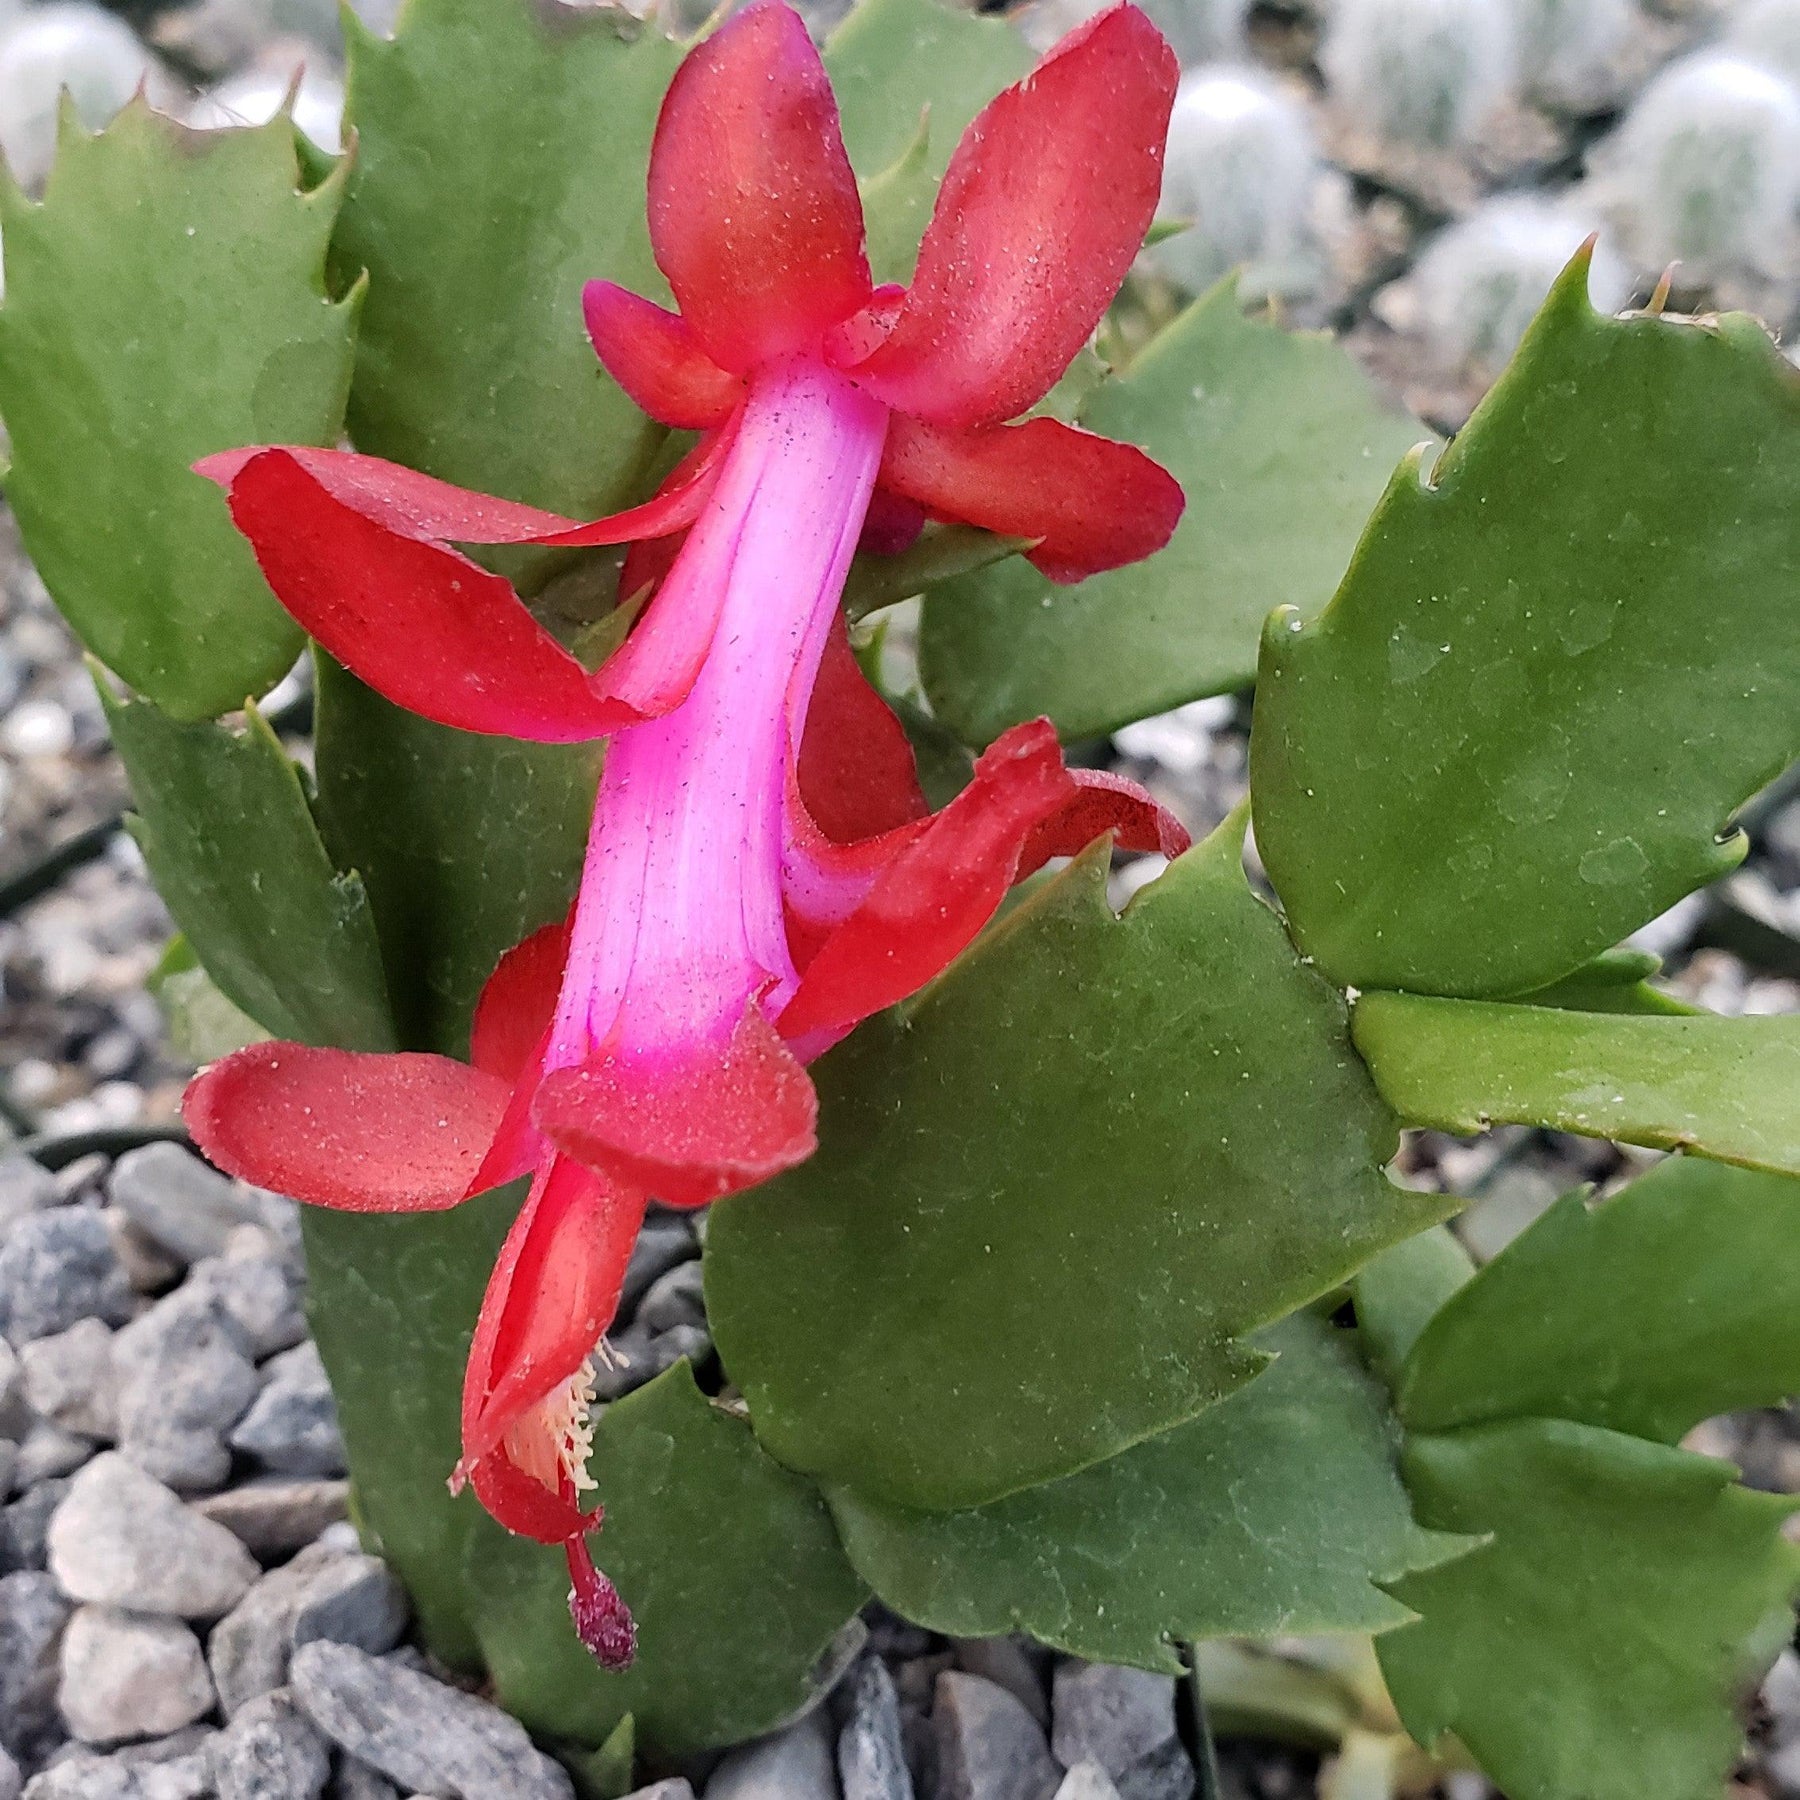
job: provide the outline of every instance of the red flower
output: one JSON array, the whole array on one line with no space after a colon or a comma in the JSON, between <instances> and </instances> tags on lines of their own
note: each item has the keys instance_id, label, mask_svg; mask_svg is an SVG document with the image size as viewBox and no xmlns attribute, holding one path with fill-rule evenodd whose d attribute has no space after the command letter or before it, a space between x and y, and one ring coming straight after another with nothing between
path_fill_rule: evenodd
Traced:
<instances>
[{"instance_id":1,"label":"red flower","mask_svg":"<svg viewBox=\"0 0 1800 1800\"><path fill-rule=\"evenodd\" d=\"M1014 728L981 757L969 788L931 816L900 724L859 674L838 605L859 535L898 544L933 516L1035 540L1030 556L1057 581L1147 556L1168 540L1183 504L1176 484L1141 452L1045 419L1004 423L1042 396L1090 334L1139 245L1156 200L1176 63L1144 15L1122 3L1089 22L977 118L951 162L910 290L871 287L856 191L822 65L795 14L760 0L688 56L665 99L649 169L651 239L680 315L597 281L585 291L587 322L603 362L646 412L704 436L649 504L589 526L460 490L370 457L282 447L208 459L281 602L338 658L395 702L449 725L547 742L611 735L581 889L569 918L506 955L477 1007L469 1061L263 1044L235 1054L196 1078L184 1108L195 1137L220 1165L319 1205L368 1210L438 1209L529 1172L533 1185L495 1268L470 1352L459 1473L506 1526L569 1549L576 1625L603 1663L630 1659L631 1617L585 1550L589 1384L647 1199L699 1206L791 1167L815 1148L816 1096L801 1063L931 978L980 931L1014 880L1110 829L1130 848L1179 852L1183 831L1128 782L1065 768L1047 721ZM622 647L592 676L539 627L510 587L446 543L632 544L621 593L653 595Z\"/></svg>"}]
</instances>

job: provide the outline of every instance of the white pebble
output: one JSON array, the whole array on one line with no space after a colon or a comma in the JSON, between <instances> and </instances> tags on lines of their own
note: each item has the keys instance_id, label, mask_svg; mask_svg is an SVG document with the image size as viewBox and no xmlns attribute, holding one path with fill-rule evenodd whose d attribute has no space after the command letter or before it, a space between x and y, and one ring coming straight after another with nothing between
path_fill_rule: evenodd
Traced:
<instances>
[{"instance_id":1,"label":"white pebble","mask_svg":"<svg viewBox=\"0 0 1800 1800\"><path fill-rule=\"evenodd\" d=\"M0 146L16 179L29 188L43 182L54 160L60 92L67 88L81 123L91 131L103 128L157 69L152 56L127 25L116 16L83 0L55 0L25 12L0 33Z\"/></svg>"},{"instance_id":2,"label":"white pebble","mask_svg":"<svg viewBox=\"0 0 1800 1800\"><path fill-rule=\"evenodd\" d=\"M1193 292L1206 288L1232 267L1288 257L1297 247L1319 165L1310 119L1303 104L1269 76L1254 68L1225 66L1198 70L1182 78L1170 124L1159 218L1190 227L1155 247L1151 260L1170 278Z\"/></svg>"},{"instance_id":3,"label":"white pebble","mask_svg":"<svg viewBox=\"0 0 1800 1800\"><path fill-rule=\"evenodd\" d=\"M0 730L0 746L10 755L22 758L55 757L66 755L74 744L73 721L65 709L50 700L30 700L13 707Z\"/></svg>"},{"instance_id":4,"label":"white pebble","mask_svg":"<svg viewBox=\"0 0 1800 1800\"><path fill-rule=\"evenodd\" d=\"M1508 0L1338 0L1319 57L1333 96L1357 124L1392 142L1424 148L1446 148L1469 141L1513 88L1518 66L1517 32Z\"/></svg>"}]
</instances>

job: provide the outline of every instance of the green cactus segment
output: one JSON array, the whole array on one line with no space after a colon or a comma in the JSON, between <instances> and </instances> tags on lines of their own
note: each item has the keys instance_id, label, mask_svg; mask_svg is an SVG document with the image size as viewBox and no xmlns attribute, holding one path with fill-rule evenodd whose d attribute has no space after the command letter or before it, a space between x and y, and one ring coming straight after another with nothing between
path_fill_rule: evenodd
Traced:
<instances>
[{"instance_id":1,"label":"green cactus segment","mask_svg":"<svg viewBox=\"0 0 1800 1800\"><path fill-rule=\"evenodd\" d=\"M1398 1395L1409 1430L1434 1432L1511 1417L1558 1417L1672 1444L1699 1421L1724 1412L1777 1404L1800 1389L1800 1181L1676 1156L1598 1206L1576 1193L1564 1198L1440 1309L1414 1348Z\"/></svg>"},{"instance_id":2,"label":"green cactus segment","mask_svg":"<svg viewBox=\"0 0 1800 1800\"><path fill-rule=\"evenodd\" d=\"M1092 1465L1191 1418L1243 1384L1266 1359L1242 1337L1319 1295L1379 1249L1444 1215L1439 1200L1394 1189L1380 1173L1397 1144L1393 1124L1348 1045L1342 997L1296 959L1273 914L1250 892L1240 864L1241 816L1139 893L1121 920L1106 905L1103 845L1021 904L916 1002L863 1028L813 1068L820 1092L820 1150L804 1167L715 1209L706 1248L709 1315L764 1446L790 1466L889 1504L932 1510L972 1507Z\"/></svg>"},{"instance_id":3,"label":"green cactus segment","mask_svg":"<svg viewBox=\"0 0 1800 1800\"><path fill-rule=\"evenodd\" d=\"M1474 1273L1474 1263L1451 1229L1440 1224L1381 1253L1358 1271L1351 1283L1360 1346L1369 1366L1394 1388L1414 1344L1440 1308Z\"/></svg>"},{"instance_id":4,"label":"green cactus segment","mask_svg":"<svg viewBox=\"0 0 1800 1800\"><path fill-rule=\"evenodd\" d=\"M360 876L338 873L320 839L299 774L266 722L251 708L241 734L210 722L182 723L143 700L117 698L103 677L96 682L139 808L131 826L163 899L221 995L271 1034L300 1042L379 1051L397 1047L374 926Z\"/></svg>"},{"instance_id":5,"label":"green cactus segment","mask_svg":"<svg viewBox=\"0 0 1800 1800\"><path fill-rule=\"evenodd\" d=\"M533 0L411 0L391 42L349 20L348 116L358 143L333 256L344 273L368 269L370 288L349 415L357 447L460 484L584 518L633 500L663 433L648 423L600 368L581 321L581 286L602 277L657 299L668 293L651 257L645 221L645 177L654 122L681 49L619 8Z\"/></svg>"},{"instance_id":6,"label":"green cactus segment","mask_svg":"<svg viewBox=\"0 0 1800 1800\"><path fill-rule=\"evenodd\" d=\"M1556 1419L1526 1419L1410 1441L1402 1466L1422 1524L1439 1531L1491 1535L1492 1542L1443 1567L1403 1578L1391 1591L1422 1618L1376 1640L1382 1669L1406 1728L1424 1745L1452 1730L1512 1800L1688 1800L1720 1792L1742 1738L1734 1707L1792 1631L1790 1600L1800 1580L1800 1553L1780 1531L1793 1500L1736 1487L1727 1465L1625 1435Z\"/></svg>"},{"instance_id":7,"label":"green cactus segment","mask_svg":"<svg viewBox=\"0 0 1800 1800\"><path fill-rule=\"evenodd\" d=\"M664 1757L681 1756L764 1733L808 1700L810 1674L832 1639L868 1598L867 1588L849 1565L818 1490L768 1459L745 1424L705 1398L684 1362L606 1410L597 1428L591 1467L607 1520L589 1546L632 1610L640 1631L637 1659L624 1674L601 1674L568 1625L568 1572L560 1551L484 1531L468 1563L478 1598L476 1628L500 1700L536 1731L598 1745L629 1714L639 1743Z\"/></svg>"},{"instance_id":8,"label":"green cactus segment","mask_svg":"<svg viewBox=\"0 0 1800 1800\"><path fill-rule=\"evenodd\" d=\"M1408 1125L1471 1134L1501 1123L1530 1124L1659 1149L1687 1149L1726 1162L1800 1175L1800 1016L1727 1018L1709 1014L1627 1015L1394 994L1367 994L1358 1001L1354 1021L1355 1041L1385 1098Z\"/></svg>"},{"instance_id":9,"label":"green cactus segment","mask_svg":"<svg viewBox=\"0 0 1800 1800\"><path fill-rule=\"evenodd\" d=\"M463 1055L475 1000L502 953L533 930L562 916L575 892L598 773L598 746L544 746L456 731L403 712L322 655L318 658L317 749L320 818L327 841L343 865L361 869L367 883L403 1045Z\"/></svg>"},{"instance_id":10,"label":"green cactus segment","mask_svg":"<svg viewBox=\"0 0 1800 1800\"><path fill-rule=\"evenodd\" d=\"M57 165L40 206L0 179L0 224L6 240L6 295L0 314L0 402L14 459L6 490L27 548L51 593L90 649L137 690L178 719L210 718L267 691L294 662L303 637L270 593L217 488L190 470L207 453L267 441L331 444L339 434L350 375L358 295L332 305L325 298L325 251L342 193L336 180L302 193L292 125L283 117L257 129L194 133L137 100L99 137L89 137L66 115Z\"/></svg>"},{"instance_id":11,"label":"green cactus segment","mask_svg":"<svg viewBox=\"0 0 1800 1800\"><path fill-rule=\"evenodd\" d=\"M1374 1584L1459 1554L1467 1545L1417 1528L1395 1466L1400 1436L1383 1389L1361 1368L1351 1335L1302 1313L1255 1338L1277 1361L1246 1387L1192 1421L1086 1471L969 1512L910 1513L839 1492L832 1502L851 1559L888 1605L910 1620L955 1636L993 1636L1017 1629L1085 1658L1179 1673L1184 1666L1174 1642L1215 1636L1383 1631L1412 1617Z\"/></svg>"},{"instance_id":12,"label":"green cactus segment","mask_svg":"<svg viewBox=\"0 0 1800 1800\"><path fill-rule=\"evenodd\" d=\"M1430 435L1417 423L1384 410L1347 353L1327 338L1286 332L1245 318L1229 280L1193 304L1119 374L1101 383L1080 405L1077 423L1093 432L1139 445L1182 482L1188 506L1171 544L1147 561L1070 586L1055 586L1020 559L934 588L926 600L920 653L924 684L938 713L973 742L987 742L1013 723L1047 713L1067 739L1096 734L1207 695L1247 687L1255 676L1258 634L1272 607L1292 603L1316 617L1337 585L1396 459Z\"/></svg>"},{"instance_id":13,"label":"green cactus segment","mask_svg":"<svg viewBox=\"0 0 1800 1800\"><path fill-rule=\"evenodd\" d=\"M1800 457L1800 378L1751 320L1603 319L1589 306L1581 257L1556 287L1509 369L1425 484L1406 467L1379 506L1337 598L1316 625L1276 619L1265 634L1251 759L1258 844L1300 946L1343 984L1473 997L1505 997L1559 980L1740 859L1743 840L1720 840L1732 811L1800 753L1800 524L1790 473Z\"/></svg>"}]
</instances>

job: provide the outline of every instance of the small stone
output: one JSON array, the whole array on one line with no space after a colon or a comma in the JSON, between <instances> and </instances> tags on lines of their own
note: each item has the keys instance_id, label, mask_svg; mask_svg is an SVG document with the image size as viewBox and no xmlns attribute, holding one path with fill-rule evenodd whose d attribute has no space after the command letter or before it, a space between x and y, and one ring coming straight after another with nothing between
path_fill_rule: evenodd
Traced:
<instances>
[{"instance_id":1,"label":"small stone","mask_svg":"<svg viewBox=\"0 0 1800 1800\"><path fill-rule=\"evenodd\" d=\"M23 1372L17 1353L5 1337L0 1336L0 1435L16 1440L29 1427L30 1411L24 1396Z\"/></svg>"},{"instance_id":2,"label":"small stone","mask_svg":"<svg viewBox=\"0 0 1800 1800\"><path fill-rule=\"evenodd\" d=\"M1053 1749L1065 1768L1092 1761L1104 1769L1124 1800L1184 1800L1195 1791L1194 1770L1179 1742L1174 1715L1174 1678L1134 1669L1068 1660L1057 1665L1053 1686Z\"/></svg>"},{"instance_id":3,"label":"small stone","mask_svg":"<svg viewBox=\"0 0 1800 1800\"><path fill-rule=\"evenodd\" d=\"M115 1363L119 1371L119 1448L149 1472L183 1492L221 1487L232 1463L223 1438L256 1396L259 1379L240 1330L217 1294L189 1283L166 1296L114 1337Z\"/></svg>"},{"instance_id":4,"label":"small stone","mask_svg":"<svg viewBox=\"0 0 1800 1800\"><path fill-rule=\"evenodd\" d=\"M1104 1769L1094 1762L1081 1762L1068 1770L1054 1800L1119 1800L1118 1792Z\"/></svg>"},{"instance_id":5,"label":"small stone","mask_svg":"<svg viewBox=\"0 0 1800 1800\"><path fill-rule=\"evenodd\" d=\"M231 1448L250 1455L272 1471L285 1474L331 1476L345 1473L344 1451L337 1424L335 1403L317 1347L310 1340L271 1359L267 1367L268 1382L229 1437Z\"/></svg>"},{"instance_id":6,"label":"small stone","mask_svg":"<svg viewBox=\"0 0 1800 1800\"><path fill-rule=\"evenodd\" d=\"M187 1618L216 1618L237 1604L260 1573L252 1555L229 1530L202 1516L120 1453L108 1452L97 1457L78 1476L50 1521L48 1537L49 1567L69 1595L83 1601Z\"/></svg>"},{"instance_id":7,"label":"small stone","mask_svg":"<svg viewBox=\"0 0 1800 1800\"><path fill-rule=\"evenodd\" d=\"M58 1706L73 1736L93 1745L173 1732L203 1716L215 1703L201 1647L191 1630L179 1621L100 1606L82 1606L70 1620L62 1642Z\"/></svg>"},{"instance_id":8,"label":"small stone","mask_svg":"<svg viewBox=\"0 0 1800 1800\"><path fill-rule=\"evenodd\" d=\"M823 1715L815 1713L787 1730L744 1747L728 1755L706 1783L705 1800L836 1800L837 1790L831 1733Z\"/></svg>"},{"instance_id":9,"label":"small stone","mask_svg":"<svg viewBox=\"0 0 1800 1800\"><path fill-rule=\"evenodd\" d=\"M113 1333L100 1319L83 1319L65 1331L27 1343L20 1353L26 1398L37 1414L62 1430L101 1440L111 1440L117 1432L116 1382L111 1353Z\"/></svg>"},{"instance_id":10,"label":"small stone","mask_svg":"<svg viewBox=\"0 0 1800 1800\"><path fill-rule=\"evenodd\" d=\"M258 1696L279 1689L287 1682L292 1654L302 1644L318 1641L344 1643L376 1656L395 1647L405 1628L409 1610L402 1590L381 1559L320 1544L304 1549L289 1563L262 1577L212 1632L207 1650L221 1704L229 1717Z\"/></svg>"},{"instance_id":11,"label":"small stone","mask_svg":"<svg viewBox=\"0 0 1800 1800\"><path fill-rule=\"evenodd\" d=\"M573 1788L566 1770L536 1749L519 1721L484 1701L346 1645L312 1641L294 1652L289 1679L296 1702L325 1736L405 1789L453 1800L487 1800L503 1794L510 1800L572 1800Z\"/></svg>"},{"instance_id":12,"label":"small stone","mask_svg":"<svg viewBox=\"0 0 1800 1800\"><path fill-rule=\"evenodd\" d=\"M937 1751L940 1800L1052 1800L1063 1772L1051 1758L1042 1730L1022 1703L1009 1692L982 1677L952 1670L942 1673L936 1682L933 1728Z\"/></svg>"},{"instance_id":13,"label":"small stone","mask_svg":"<svg viewBox=\"0 0 1800 1800\"><path fill-rule=\"evenodd\" d=\"M69 1162L53 1173L58 1205L98 1205L102 1183L110 1165L110 1159L102 1153L94 1152Z\"/></svg>"},{"instance_id":14,"label":"small stone","mask_svg":"<svg viewBox=\"0 0 1800 1800\"><path fill-rule=\"evenodd\" d=\"M140 1746L126 1746L120 1751L103 1755L84 1748L60 1759L28 1783L25 1800L209 1800L214 1793L205 1755L199 1754L164 1763L144 1762L129 1754Z\"/></svg>"},{"instance_id":15,"label":"small stone","mask_svg":"<svg viewBox=\"0 0 1800 1800\"><path fill-rule=\"evenodd\" d=\"M108 1207L103 1212L116 1253L134 1291L140 1294L158 1294L173 1286L185 1272L186 1264L173 1257L116 1207Z\"/></svg>"},{"instance_id":16,"label":"small stone","mask_svg":"<svg viewBox=\"0 0 1800 1800\"><path fill-rule=\"evenodd\" d=\"M706 1325L703 1292L703 1268L698 1259L678 1264L656 1279L645 1293L637 1308L635 1322L653 1334L665 1331L676 1325Z\"/></svg>"},{"instance_id":17,"label":"small stone","mask_svg":"<svg viewBox=\"0 0 1800 1800\"><path fill-rule=\"evenodd\" d=\"M666 1216L652 1216L643 1225L633 1250L622 1287L619 1311L621 1318L631 1317L639 1301L656 1280L678 1264L695 1258L695 1239L686 1221Z\"/></svg>"},{"instance_id":18,"label":"small stone","mask_svg":"<svg viewBox=\"0 0 1800 1800\"><path fill-rule=\"evenodd\" d=\"M23 1790L24 1778L19 1764L4 1748L0 1748L0 1800L18 1800Z\"/></svg>"},{"instance_id":19,"label":"small stone","mask_svg":"<svg viewBox=\"0 0 1800 1800\"><path fill-rule=\"evenodd\" d=\"M251 1253L233 1254L240 1247L234 1241L226 1255L199 1263L191 1270L188 1283L215 1294L240 1331L249 1355L258 1362L302 1343L306 1335L303 1307L304 1274L300 1266L289 1261L259 1226L247 1226L233 1233L233 1240L248 1234L260 1247Z\"/></svg>"},{"instance_id":20,"label":"small stone","mask_svg":"<svg viewBox=\"0 0 1800 1800\"><path fill-rule=\"evenodd\" d=\"M45 1568L48 1522L72 1483L67 1478L38 1481L11 1504L0 1510L0 1574Z\"/></svg>"},{"instance_id":21,"label":"small stone","mask_svg":"<svg viewBox=\"0 0 1800 1800\"><path fill-rule=\"evenodd\" d=\"M1796 1800L1800 1795L1800 1740L1779 1745L1766 1760L1765 1769L1769 1781L1780 1800Z\"/></svg>"},{"instance_id":22,"label":"small stone","mask_svg":"<svg viewBox=\"0 0 1800 1800\"><path fill-rule=\"evenodd\" d=\"M196 1511L231 1530L263 1563L276 1561L312 1542L326 1527L348 1518L349 1484L347 1479L266 1476L193 1502Z\"/></svg>"},{"instance_id":23,"label":"small stone","mask_svg":"<svg viewBox=\"0 0 1800 1800\"><path fill-rule=\"evenodd\" d=\"M71 1474L85 1464L95 1453L95 1440L65 1430L46 1421L38 1421L31 1425L20 1445L14 1480L21 1489L29 1490L39 1484Z\"/></svg>"},{"instance_id":24,"label":"small stone","mask_svg":"<svg viewBox=\"0 0 1800 1800\"><path fill-rule=\"evenodd\" d=\"M51 1173L30 1157L16 1155L0 1157L0 1244L4 1244L17 1222L31 1213L50 1209L58 1203L56 1184Z\"/></svg>"},{"instance_id":25,"label":"small stone","mask_svg":"<svg viewBox=\"0 0 1800 1800\"><path fill-rule=\"evenodd\" d=\"M318 1800L330 1777L330 1757L325 1741L282 1690L255 1698L238 1712L212 1747L212 1772L219 1800Z\"/></svg>"},{"instance_id":26,"label":"small stone","mask_svg":"<svg viewBox=\"0 0 1800 1800\"><path fill-rule=\"evenodd\" d=\"M643 1386L675 1365L684 1356L697 1365L713 1348L709 1332L704 1326L677 1325L653 1337L636 1322L608 1342L612 1360L597 1362L594 1384L598 1399L612 1401Z\"/></svg>"},{"instance_id":27,"label":"small stone","mask_svg":"<svg viewBox=\"0 0 1800 1800\"><path fill-rule=\"evenodd\" d=\"M1762 1699L1770 1715L1774 1737L1781 1745L1800 1740L1800 1657L1788 1647L1776 1659L1762 1685Z\"/></svg>"},{"instance_id":28,"label":"small stone","mask_svg":"<svg viewBox=\"0 0 1800 1800\"><path fill-rule=\"evenodd\" d=\"M13 1492L20 1458L20 1446L10 1438L0 1436L0 1502L4 1502ZM0 1572L4 1572L4 1564L0 1561Z\"/></svg>"},{"instance_id":29,"label":"small stone","mask_svg":"<svg viewBox=\"0 0 1800 1800\"><path fill-rule=\"evenodd\" d=\"M89 1316L120 1325L131 1315L133 1295L101 1214L80 1206L34 1212L17 1221L0 1248L0 1331L16 1346L61 1332Z\"/></svg>"},{"instance_id":30,"label":"small stone","mask_svg":"<svg viewBox=\"0 0 1800 1800\"><path fill-rule=\"evenodd\" d=\"M355 1758L346 1755L341 1757L330 1791L330 1800L401 1800L400 1792L387 1778Z\"/></svg>"},{"instance_id":31,"label":"small stone","mask_svg":"<svg viewBox=\"0 0 1800 1800\"><path fill-rule=\"evenodd\" d=\"M683 1776L658 1781L633 1791L624 1800L694 1800L694 1792L690 1782Z\"/></svg>"},{"instance_id":32,"label":"small stone","mask_svg":"<svg viewBox=\"0 0 1800 1800\"><path fill-rule=\"evenodd\" d=\"M953 1640L957 1667L995 1682L1018 1698L1042 1727L1049 1729L1050 1712L1044 1679L1031 1651L1016 1637Z\"/></svg>"},{"instance_id":33,"label":"small stone","mask_svg":"<svg viewBox=\"0 0 1800 1800\"><path fill-rule=\"evenodd\" d=\"M108 1190L112 1202L157 1244L187 1265L220 1254L233 1227L257 1220L259 1213L244 1191L175 1143L154 1143L129 1152L114 1163Z\"/></svg>"},{"instance_id":34,"label":"small stone","mask_svg":"<svg viewBox=\"0 0 1800 1800\"><path fill-rule=\"evenodd\" d=\"M0 1746L29 1765L61 1737L55 1707L59 1644L71 1610L52 1578L44 1572L16 1572L0 1578Z\"/></svg>"},{"instance_id":35,"label":"small stone","mask_svg":"<svg viewBox=\"0 0 1800 1800\"><path fill-rule=\"evenodd\" d=\"M891 1675L880 1658L871 1656L858 1663L847 1685L847 1716L837 1742L837 1765L843 1800L913 1800L913 1786L905 1755L898 1698Z\"/></svg>"}]
</instances>

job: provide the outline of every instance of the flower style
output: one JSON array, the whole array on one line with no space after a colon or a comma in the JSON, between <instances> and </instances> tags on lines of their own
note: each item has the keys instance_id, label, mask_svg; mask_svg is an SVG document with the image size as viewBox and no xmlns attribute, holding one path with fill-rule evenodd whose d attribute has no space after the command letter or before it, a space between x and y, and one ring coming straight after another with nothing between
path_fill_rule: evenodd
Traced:
<instances>
[{"instance_id":1,"label":"flower style","mask_svg":"<svg viewBox=\"0 0 1800 1800\"><path fill-rule=\"evenodd\" d=\"M1166 543L1183 505L1177 484L1140 452L1044 418L1006 424L1046 393L1097 324L1150 223L1176 73L1174 57L1141 12L1120 3L1079 29L975 121L951 161L910 289L872 286L859 200L822 63L793 11L759 0L687 56L663 104L649 170L650 237L679 314L598 281L585 290L585 315L601 361L646 413L701 437L655 498L585 526L355 454L277 446L207 460L280 601L326 649L394 702L449 726L546 742L611 737L574 910L503 957L476 1008L468 1060L260 1043L200 1074L184 1105L194 1136L219 1165L315 1204L354 1210L437 1210L528 1173L532 1184L492 1275L468 1359L458 1473L507 1527L567 1548L576 1628L603 1664L629 1661L636 1628L586 1548L591 1378L647 1200L700 1206L792 1167L815 1149L816 1096L803 1066L864 1018L917 990L973 939L1017 878L1111 829L1125 847L1179 853L1186 834L1129 782L1066 768L1046 720L1010 730L979 759L968 788L932 816L899 722L861 676L843 628L839 597L857 543L897 549L935 517L1031 540L1031 560L1060 582L1139 559ZM450 544L630 544L620 594L643 608L621 646L592 674L538 625L511 587Z\"/></svg>"}]
</instances>

